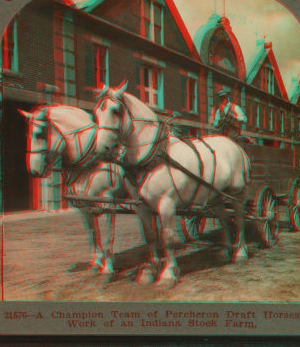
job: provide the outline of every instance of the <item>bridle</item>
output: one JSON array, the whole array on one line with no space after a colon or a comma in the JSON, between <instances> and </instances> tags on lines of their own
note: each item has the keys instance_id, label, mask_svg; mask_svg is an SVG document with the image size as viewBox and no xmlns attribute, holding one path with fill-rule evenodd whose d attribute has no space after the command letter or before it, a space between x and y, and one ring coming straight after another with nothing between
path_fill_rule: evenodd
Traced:
<instances>
[{"instance_id":1,"label":"bridle","mask_svg":"<svg viewBox=\"0 0 300 347\"><path fill-rule=\"evenodd\" d=\"M42 128L42 130L47 129L48 129L48 124L46 120L37 120L32 118L28 119L28 122L32 125L38 128ZM31 154L36 153L40 153L49 151L47 147L44 148L41 148L33 150L27 151L27 153Z\"/></svg>"},{"instance_id":2,"label":"bridle","mask_svg":"<svg viewBox=\"0 0 300 347\"><path fill-rule=\"evenodd\" d=\"M132 129L133 128L132 121L130 115L128 117L130 121L128 126L127 129L123 130L123 123L120 124L120 120L117 125L118 126L99 126L99 124L97 124L97 129L101 129L113 131L113 132L117 133L118 137L119 138L121 143L123 143L128 134ZM102 97L100 99L98 103L95 108L96 110L98 107L100 111L106 99L110 100L117 103L121 105L120 114L124 114L123 113L125 109L129 115L129 111L126 106L123 100L121 100L112 96L106 94ZM120 116L123 120L124 121L123 117Z\"/></svg>"},{"instance_id":3,"label":"bridle","mask_svg":"<svg viewBox=\"0 0 300 347\"><path fill-rule=\"evenodd\" d=\"M44 147L33 150L27 151L28 154L32 154L45 153L46 155L46 160L49 164L50 159L52 159L49 153L55 153L58 151L64 140L62 135L53 125L53 124L46 119L34 119L33 117L27 120L32 125L38 128L42 128L42 131L50 129L49 128L50 125L58 133L58 137L54 144L51 148L48 148L47 133L45 137L46 141L46 146Z\"/></svg>"}]
</instances>

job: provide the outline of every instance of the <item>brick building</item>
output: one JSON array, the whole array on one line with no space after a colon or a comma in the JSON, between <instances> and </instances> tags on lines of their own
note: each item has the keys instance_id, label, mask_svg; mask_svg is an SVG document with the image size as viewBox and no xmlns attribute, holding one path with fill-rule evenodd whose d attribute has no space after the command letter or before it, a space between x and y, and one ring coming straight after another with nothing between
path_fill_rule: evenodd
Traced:
<instances>
[{"instance_id":1,"label":"brick building","mask_svg":"<svg viewBox=\"0 0 300 347\"><path fill-rule=\"evenodd\" d=\"M60 199L60 174L56 172L46 179L33 179L26 171L26 125L17 108L29 110L38 104L49 103L62 103L76 106L91 112L94 106L93 93L103 83L115 86L128 79L128 91L152 107L162 119L166 119L173 110L179 112L181 117L178 122L186 132L197 137L211 129L207 122L216 103L215 94L219 86L226 85L234 91L233 98L244 109L249 121L244 131L257 139L257 145L290 146L298 134L300 109L299 104L299 81L289 101L270 43L258 46L252 67L247 73L241 48L232 30L228 19L214 14L197 32L193 42L172 0L109 0L85 1L83 8L70 7L58 0L31 1L23 8L7 28L2 41L2 80L4 107L2 120L4 156L2 161L4 177L4 212L35 209L53 210L67 207ZM41 194L32 194L37 190Z\"/></svg>"}]
</instances>

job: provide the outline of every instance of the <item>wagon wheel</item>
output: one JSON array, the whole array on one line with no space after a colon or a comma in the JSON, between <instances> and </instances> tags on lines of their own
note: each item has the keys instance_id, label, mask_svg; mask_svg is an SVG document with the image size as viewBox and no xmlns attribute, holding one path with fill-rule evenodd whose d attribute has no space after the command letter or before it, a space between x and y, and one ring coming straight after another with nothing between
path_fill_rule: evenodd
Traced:
<instances>
[{"instance_id":1,"label":"wagon wheel","mask_svg":"<svg viewBox=\"0 0 300 347\"><path fill-rule=\"evenodd\" d=\"M293 230L298 231L296 230L300 230L300 179L296 178L291 181L291 182L288 189L288 205L290 221Z\"/></svg>"},{"instance_id":2,"label":"wagon wheel","mask_svg":"<svg viewBox=\"0 0 300 347\"><path fill-rule=\"evenodd\" d=\"M200 234L201 235L204 231L206 222L206 218L197 216L180 216L180 217L179 221L178 218L175 223L180 224L180 228L186 241L194 241L198 239Z\"/></svg>"},{"instance_id":3,"label":"wagon wheel","mask_svg":"<svg viewBox=\"0 0 300 347\"><path fill-rule=\"evenodd\" d=\"M279 226L278 225L278 213L276 196L271 188L267 186L264 186L259 189L256 195L255 201L256 211L256 227L259 234L261 243L263 247L269 248L273 246L277 242Z\"/></svg>"}]
</instances>

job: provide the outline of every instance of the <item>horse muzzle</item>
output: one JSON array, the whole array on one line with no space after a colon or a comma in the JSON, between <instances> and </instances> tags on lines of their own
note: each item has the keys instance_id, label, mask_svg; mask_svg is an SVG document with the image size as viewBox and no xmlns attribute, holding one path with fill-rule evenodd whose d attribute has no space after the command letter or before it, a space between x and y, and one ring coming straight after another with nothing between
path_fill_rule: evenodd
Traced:
<instances>
[{"instance_id":1,"label":"horse muzzle","mask_svg":"<svg viewBox=\"0 0 300 347\"><path fill-rule=\"evenodd\" d=\"M40 177L44 177L48 176L49 172L49 161L47 157L41 153L37 154L28 153L27 162L27 166L28 170L32 176L36 178Z\"/></svg>"}]
</instances>

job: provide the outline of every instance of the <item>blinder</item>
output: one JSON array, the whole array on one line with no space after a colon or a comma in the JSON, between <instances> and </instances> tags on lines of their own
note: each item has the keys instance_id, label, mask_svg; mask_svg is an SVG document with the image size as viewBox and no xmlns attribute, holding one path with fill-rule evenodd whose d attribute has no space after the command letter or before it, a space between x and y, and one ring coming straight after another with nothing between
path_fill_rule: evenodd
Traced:
<instances>
[{"instance_id":1,"label":"blinder","mask_svg":"<svg viewBox=\"0 0 300 347\"><path fill-rule=\"evenodd\" d=\"M33 117L27 120L32 125L42 129L42 134L41 138L46 139L47 139L47 132L48 124L46 120L42 120L33 119ZM46 148L41 148L34 150L27 151L27 153L31 154L36 153L40 153L47 152L48 150L47 146Z\"/></svg>"},{"instance_id":2,"label":"blinder","mask_svg":"<svg viewBox=\"0 0 300 347\"><path fill-rule=\"evenodd\" d=\"M63 140L60 134L59 137L55 143L54 144L53 148L48 148L47 143L48 145L48 131L47 131L50 124L49 124L47 120L40 119L28 119L29 123L37 127L42 129L42 133L40 137L41 138L46 140L46 147L43 147L38 149L27 151L28 154L46 153L46 157L45 159L47 163L49 163L51 159L51 155L50 157L49 152L54 152L58 150L58 149L61 145L63 141Z\"/></svg>"}]
</instances>

